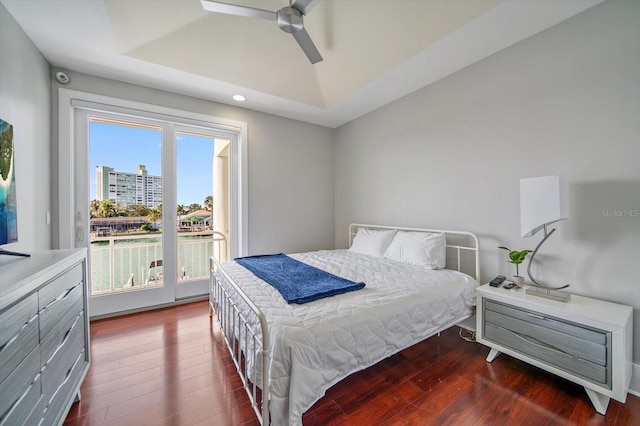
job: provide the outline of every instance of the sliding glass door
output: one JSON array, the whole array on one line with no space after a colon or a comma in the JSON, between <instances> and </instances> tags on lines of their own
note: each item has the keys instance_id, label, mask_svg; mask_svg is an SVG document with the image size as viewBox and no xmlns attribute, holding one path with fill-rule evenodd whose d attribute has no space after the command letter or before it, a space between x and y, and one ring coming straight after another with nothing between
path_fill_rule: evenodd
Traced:
<instances>
[{"instance_id":1,"label":"sliding glass door","mask_svg":"<svg viewBox=\"0 0 640 426\"><path fill-rule=\"evenodd\" d=\"M176 264L178 271L178 279L176 289L176 298L182 298L207 293L209 273L208 259L213 256L223 260L227 259L230 245L228 232L225 226L228 210L229 189L228 184L228 167L225 176L215 169L225 165L219 163L219 148L229 143L229 139L218 137L212 130L181 125L175 125L174 130L174 138L176 142L177 238ZM226 209L222 216L217 213L222 209Z\"/></svg>"},{"instance_id":2,"label":"sliding glass door","mask_svg":"<svg viewBox=\"0 0 640 426\"><path fill-rule=\"evenodd\" d=\"M177 300L206 294L208 282L208 259L212 254L225 259L229 254L231 236L229 232L229 168L224 169L224 148L231 142L224 133L211 128L145 117L77 108L75 112L75 169L78 175L75 183L76 245L89 248L90 292L90 316L96 316L172 303ZM221 164L222 170L214 170L216 164Z\"/></svg>"}]
</instances>

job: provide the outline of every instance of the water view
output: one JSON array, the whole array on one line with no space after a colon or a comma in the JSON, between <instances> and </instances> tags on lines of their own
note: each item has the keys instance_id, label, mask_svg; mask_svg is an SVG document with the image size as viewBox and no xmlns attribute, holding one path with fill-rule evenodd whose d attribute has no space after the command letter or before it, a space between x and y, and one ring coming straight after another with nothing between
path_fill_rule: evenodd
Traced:
<instances>
[{"instance_id":1,"label":"water view","mask_svg":"<svg viewBox=\"0 0 640 426\"><path fill-rule=\"evenodd\" d=\"M162 237L158 235L145 236L138 235L134 236L97 237L91 241L91 294L96 295L138 288L163 285L164 277L163 266ZM219 236L210 232L185 235L178 235L178 270L177 283L208 278L208 257L219 254L221 249L225 252L223 239Z\"/></svg>"}]
</instances>

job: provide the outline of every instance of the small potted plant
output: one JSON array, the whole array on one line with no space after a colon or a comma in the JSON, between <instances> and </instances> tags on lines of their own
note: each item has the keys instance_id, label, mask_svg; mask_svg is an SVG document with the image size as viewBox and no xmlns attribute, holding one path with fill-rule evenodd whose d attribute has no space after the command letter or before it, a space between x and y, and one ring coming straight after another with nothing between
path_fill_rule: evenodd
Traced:
<instances>
[{"instance_id":1,"label":"small potted plant","mask_svg":"<svg viewBox=\"0 0 640 426\"><path fill-rule=\"evenodd\" d=\"M517 286L522 287L524 286L524 277L519 276L519 266L525 259L528 254L533 251L529 250L515 251L501 245L497 248L505 250L509 253L509 259L510 257L509 263L513 263L516 267L516 274L513 278L513 281Z\"/></svg>"}]
</instances>

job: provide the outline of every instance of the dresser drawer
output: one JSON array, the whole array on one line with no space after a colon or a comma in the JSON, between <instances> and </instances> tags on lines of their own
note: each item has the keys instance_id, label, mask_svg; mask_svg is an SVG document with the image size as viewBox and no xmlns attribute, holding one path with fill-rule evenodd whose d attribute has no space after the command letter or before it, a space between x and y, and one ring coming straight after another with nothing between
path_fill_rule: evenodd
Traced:
<instances>
[{"instance_id":1,"label":"dresser drawer","mask_svg":"<svg viewBox=\"0 0 640 426\"><path fill-rule=\"evenodd\" d=\"M44 287L38 291L38 297L39 309L42 310L55 300L64 296L66 292L83 281L83 262L74 266L51 281Z\"/></svg>"},{"instance_id":2,"label":"dresser drawer","mask_svg":"<svg viewBox=\"0 0 640 426\"><path fill-rule=\"evenodd\" d=\"M46 342L52 338L51 335L64 334L75 320L75 317L84 310L83 285L77 285L70 290L63 298L57 299L46 308L39 313L40 323L40 342Z\"/></svg>"},{"instance_id":3,"label":"dresser drawer","mask_svg":"<svg viewBox=\"0 0 640 426\"><path fill-rule=\"evenodd\" d=\"M58 424L60 420L65 420L58 417L67 411L61 411L68 404L70 399L75 399L75 394L72 392L78 384L83 372L87 365L85 361L85 354L83 349L71 367L67 372L66 376L61 379L59 387L49 400L44 411L42 425L49 425Z\"/></svg>"},{"instance_id":4,"label":"dresser drawer","mask_svg":"<svg viewBox=\"0 0 640 426\"><path fill-rule=\"evenodd\" d=\"M0 418L0 426L10 426L31 424L35 423L27 423L27 420L39 404L38 403L42 396L41 389L40 375L38 375L32 384L27 389L25 392L3 417Z\"/></svg>"},{"instance_id":5,"label":"dresser drawer","mask_svg":"<svg viewBox=\"0 0 640 426\"><path fill-rule=\"evenodd\" d=\"M15 337L20 331L38 312L38 304L37 295L34 293L23 300L0 313L0 348L4 347L7 343Z\"/></svg>"},{"instance_id":6,"label":"dresser drawer","mask_svg":"<svg viewBox=\"0 0 640 426\"><path fill-rule=\"evenodd\" d=\"M72 327L64 340L54 351L51 357L45 361L42 370L42 381L43 395L52 395L60 385L62 381L67 375L78 355L83 351L85 339L84 322L84 316L82 312L76 319Z\"/></svg>"},{"instance_id":7,"label":"dresser drawer","mask_svg":"<svg viewBox=\"0 0 640 426\"><path fill-rule=\"evenodd\" d=\"M34 293L21 301L3 311L0 315L0 383L2 383L6 378L27 355L28 355L38 342L38 304L37 295Z\"/></svg>"},{"instance_id":8,"label":"dresser drawer","mask_svg":"<svg viewBox=\"0 0 640 426\"><path fill-rule=\"evenodd\" d=\"M35 405L33 406L31 411L25 423L24 422L25 426L37 425L40 426L46 426L42 421L43 414L46 406L45 396L41 394ZM40 380L40 386L41 384L41 376L39 376Z\"/></svg>"},{"instance_id":9,"label":"dresser drawer","mask_svg":"<svg viewBox=\"0 0 640 426\"><path fill-rule=\"evenodd\" d=\"M7 412L21 397L30 384L35 380L40 370L40 353L39 348L34 348L28 355L13 371L13 372L6 377L4 381L0 383L0 418L5 416Z\"/></svg>"},{"instance_id":10,"label":"dresser drawer","mask_svg":"<svg viewBox=\"0 0 640 426\"><path fill-rule=\"evenodd\" d=\"M36 313L27 323L21 325L21 327L11 339L0 346L0 360L3 360L0 364L0 383L2 383L7 377L24 359L38 344L38 317ZM3 327L5 323L0 323Z\"/></svg>"},{"instance_id":11,"label":"dresser drawer","mask_svg":"<svg viewBox=\"0 0 640 426\"><path fill-rule=\"evenodd\" d=\"M515 351L539 360L575 375L590 381L606 387L611 388L610 377L610 369L606 367L580 359L574 357L557 349L546 346L532 340L529 340L518 334L490 323L485 323L484 333L487 340L492 341Z\"/></svg>"},{"instance_id":12,"label":"dresser drawer","mask_svg":"<svg viewBox=\"0 0 640 426\"><path fill-rule=\"evenodd\" d=\"M56 299L48 305L45 309L41 310L39 314L40 318L40 340L43 341L51 333L54 328L58 328L61 321L64 321L65 317L72 313L75 318L79 312L83 311L83 292L84 288L81 283L65 291L61 297Z\"/></svg>"}]
</instances>

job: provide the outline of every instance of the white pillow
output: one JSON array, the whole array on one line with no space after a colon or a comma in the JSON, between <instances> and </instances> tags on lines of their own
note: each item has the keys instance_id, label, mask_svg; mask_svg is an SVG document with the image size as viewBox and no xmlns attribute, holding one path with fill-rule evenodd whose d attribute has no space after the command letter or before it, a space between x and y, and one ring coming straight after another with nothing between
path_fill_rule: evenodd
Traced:
<instances>
[{"instance_id":1,"label":"white pillow","mask_svg":"<svg viewBox=\"0 0 640 426\"><path fill-rule=\"evenodd\" d=\"M428 269L440 269L445 267L446 259L446 238L444 233L434 233L416 232L398 231L393 240L382 256L386 258L418 266L422 266Z\"/></svg>"},{"instance_id":2,"label":"white pillow","mask_svg":"<svg viewBox=\"0 0 640 426\"><path fill-rule=\"evenodd\" d=\"M382 257L385 251L393 239L396 233L396 230L371 230L363 228L359 228L350 248L349 251L356 253L364 254L378 257Z\"/></svg>"}]
</instances>

